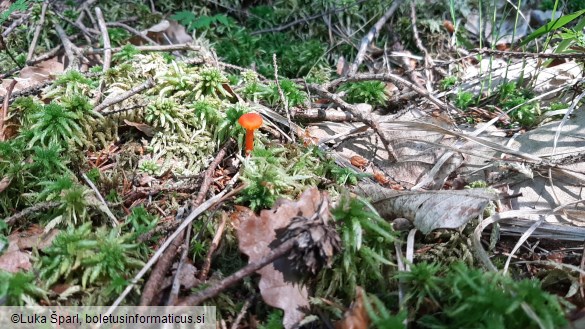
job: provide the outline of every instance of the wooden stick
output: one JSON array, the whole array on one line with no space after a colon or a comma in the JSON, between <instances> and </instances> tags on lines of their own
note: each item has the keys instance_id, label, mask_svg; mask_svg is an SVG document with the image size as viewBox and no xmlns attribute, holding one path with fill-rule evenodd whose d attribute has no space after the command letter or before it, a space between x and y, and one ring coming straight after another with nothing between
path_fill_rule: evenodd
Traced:
<instances>
[{"instance_id":1,"label":"wooden stick","mask_svg":"<svg viewBox=\"0 0 585 329\"><path fill-rule=\"evenodd\" d=\"M151 77L148 80L141 84L124 93L112 98L105 101L95 107L94 109L96 112L100 112L106 108L113 105L123 101L133 96L134 95L139 93L154 86L154 81Z\"/></svg>"},{"instance_id":2,"label":"wooden stick","mask_svg":"<svg viewBox=\"0 0 585 329\"><path fill-rule=\"evenodd\" d=\"M30 61L33 57L41 31L45 21L46 13L49 4L50 3L46 0L43 3L41 10L41 14L40 19L36 27L35 26L35 30L27 56L26 61Z\"/></svg>"},{"instance_id":3,"label":"wooden stick","mask_svg":"<svg viewBox=\"0 0 585 329\"><path fill-rule=\"evenodd\" d=\"M386 22L394 13L398 8L405 0L395 0L390 7L383 16L377 22L370 30L367 35L363 37L359 48L358 53L354 62L350 67L348 74L349 76L356 74L359 66L363 60L368 47L372 42L378 33Z\"/></svg>"},{"instance_id":4,"label":"wooden stick","mask_svg":"<svg viewBox=\"0 0 585 329\"><path fill-rule=\"evenodd\" d=\"M259 261L250 263L246 266L218 283L196 294L191 295L185 298L179 305L182 306L193 306L201 304L203 301L216 296L223 291L246 277L248 277L256 271L273 262L277 259L285 255L293 249L296 241L295 239L289 239L270 252L266 257Z\"/></svg>"}]
</instances>

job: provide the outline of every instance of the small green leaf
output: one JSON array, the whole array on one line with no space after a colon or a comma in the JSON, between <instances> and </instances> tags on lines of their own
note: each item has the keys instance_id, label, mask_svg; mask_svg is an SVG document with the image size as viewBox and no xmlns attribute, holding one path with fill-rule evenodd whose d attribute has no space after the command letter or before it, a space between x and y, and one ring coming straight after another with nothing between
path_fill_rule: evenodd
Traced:
<instances>
[{"instance_id":1,"label":"small green leaf","mask_svg":"<svg viewBox=\"0 0 585 329\"><path fill-rule=\"evenodd\" d=\"M585 13L585 9L584 9L568 15L562 16L557 19L552 21L541 27L529 35L521 44L522 47L531 41L543 35L547 34L556 30L562 27L571 22Z\"/></svg>"}]
</instances>

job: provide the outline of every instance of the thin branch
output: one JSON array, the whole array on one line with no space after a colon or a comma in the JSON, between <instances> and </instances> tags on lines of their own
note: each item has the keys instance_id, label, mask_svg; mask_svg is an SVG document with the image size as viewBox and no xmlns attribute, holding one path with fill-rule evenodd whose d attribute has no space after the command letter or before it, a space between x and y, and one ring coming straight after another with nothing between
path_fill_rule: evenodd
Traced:
<instances>
[{"instance_id":1,"label":"thin branch","mask_svg":"<svg viewBox=\"0 0 585 329\"><path fill-rule=\"evenodd\" d=\"M222 215L222 219L220 224L218 227L206 256L203 267L198 276L198 279L203 281L207 279L211 264L211 259L214 252L216 251L222 236L226 224L227 218L227 214L224 212Z\"/></svg>"},{"instance_id":2,"label":"thin branch","mask_svg":"<svg viewBox=\"0 0 585 329\"><path fill-rule=\"evenodd\" d=\"M376 23L370 30L367 35L362 38L360 46L354 62L350 67L348 74L352 75L356 74L359 66L363 61L366 52L368 47L372 42L387 21L404 1L405 0L395 0L392 4L390 8L386 12Z\"/></svg>"},{"instance_id":3,"label":"thin branch","mask_svg":"<svg viewBox=\"0 0 585 329\"><path fill-rule=\"evenodd\" d=\"M95 36L100 34L100 32L92 28L86 28L82 21L76 22L78 21L73 21L63 15L57 11L54 11L57 16L61 19L65 21L79 30L80 30L88 43L89 44L91 44L93 38L94 40Z\"/></svg>"},{"instance_id":4,"label":"thin branch","mask_svg":"<svg viewBox=\"0 0 585 329\"><path fill-rule=\"evenodd\" d=\"M137 50L145 52L166 52L186 50L190 50L197 51L201 50L201 47L194 45L190 43L185 43L183 44L166 45L150 46L140 46L136 47ZM105 48L93 48L85 51L84 54L90 55L93 54L98 54L103 52ZM120 52L124 47L115 47L110 49L113 53Z\"/></svg>"},{"instance_id":5,"label":"thin branch","mask_svg":"<svg viewBox=\"0 0 585 329\"><path fill-rule=\"evenodd\" d=\"M224 196L237 180L239 176L237 173L232 179L226 189L209 199L203 204L192 211L187 218L185 218L181 224L171 236L169 236L152 257L130 282L131 282L121 294L108 309L104 316L107 316L111 314L125 298L139 281L148 271L177 236L179 236L187 226L191 224L194 219L213 205Z\"/></svg>"},{"instance_id":6,"label":"thin branch","mask_svg":"<svg viewBox=\"0 0 585 329\"><path fill-rule=\"evenodd\" d=\"M277 259L284 256L294 248L296 241L295 239L289 239L273 250L261 260L257 262L253 262L212 286L200 292L187 297L178 305L183 306L193 306L201 304L203 301L216 296L223 291L245 278L251 275L258 270L273 262Z\"/></svg>"},{"instance_id":7,"label":"thin branch","mask_svg":"<svg viewBox=\"0 0 585 329\"><path fill-rule=\"evenodd\" d=\"M45 21L46 13L49 4L50 3L46 0L43 3L41 10L41 14L40 19L36 27L35 26L35 31L29 49L27 56L26 61L30 61L32 59L37 45L38 39L42 30Z\"/></svg>"},{"instance_id":8,"label":"thin branch","mask_svg":"<svg viewBox=\"0 0 585 329\"><path fill-rule=\"evenodd\" d=\"M77 10L79 14L76 21L77 23L81 23L84 19L86 12L90 18L95 27L95 22L93 22L93 18L92 18L88 9L90 7L98 0L89 0L87 1L83 1L82 4Z\"/></svg>"},{"instance_id":9,"label":"thin branch","mask_svg":"<svg viewBox=\"0 0 585 329\"><path fill-rule=\"evenodd\" d=\"M154 297L161 287L160 283L171 266L175 258L177 251L183 242L185 237L184 231L174 239L170 245L164 252L157 262L148 279L144 285L142 291L141 299L139 304L142 306L150 306Z\"/></svg>"},{"instance_id":10,"label":"thin branch","mask_svg":"<svg viewBox=\"0 0 585 329\"><path fill-rule=\"evenodd\" d=\"M62 45L58 45L47 52L38 56L33 59L26 62L26 65L31 66L32 66L44 61L56 56L63 47Z\"/></svg>"},{"instance_id":11,"label":"thin branch","mask_svg":"<svg viewBox=\"0 0 585 329\"><path fill-rule=\"evenodd\" d=\"M43 212L48 210L59 206L60 202L53 201L49 202L43 202L35 205L31 207L25 209L20 212L13 215L9 217L4 220L6 224L10 226L17 221L34 213L39 212Z\"/></svg>"},{"instance_id":12,"label":"thin branch","mask_svg":"<svg viewBox=\"0 0 585 329\"><path fill-rule=\"evenodd\" d=\"M283 103L285 111L287 118L291 139L294 144L295 140L295 135L292 127L292 123L290 113L288 101L284 95L283 91L282 91L278 77L278 68L277 63L276 54L273 54L273 58L274 70L275 81L281 100Z\"/></svg>"},{"instance_id":13,"label":"thin branch","mask_svg":"<svg viewBox=\"0 0 585 329\"><path fill-rule=\"evenodd\" d=\"M318 122L322 121L339 122L359 122L359 120L352 116L351 113L330 109L327 110L319 108L312 108L304 110L295 112L295 121L301 121Z\"/></svg>"},{"instance_id":14,"label":"thin branch","mask_svg":"<svg viewBox=\"0 0 585 329\"><path fill-rule=\"evenodd\" d=\"M424 46L420 38L416 24L416 6L414 0L411 3L411 23L413 32L413 36L415 40L416 46L423 52L424 56L424 65L426 77L426 88L428 92L432 91L431 83L433 80L432 72L430 68L434 65L433 61L429 54L427 49Z\"/></svg>"},{"instance_id":15,"label":"thin branch","mask_svg":"<svg viewBox=\"0 0 585 329\"><path fill-rule=\"evenodd\" d=\"M154 86L154 81L151 77L148 80L126 92L119 95L110 99L108 99L95 107L94 109L96 112L100 112L106 108L113 105L123 101L141 92Z\"/></svg>"},{"instance_id":16,"label":"thin branch","mask_svg":"<svg viewBox=\"0 0 585 329\"><path fill-rule=\"evenodd\" d=\"M384 132L380 127L379 123L375 122L370 115L366 116L357 106L350 104L344 101L339 95L328 92L325 88L319 85L315 84L307 84L307 88L312 91L316 93L322 97L330 99L336 104L344 110L348 112L360 121L368 126L373 129L375 133L379 136L388 154L390 162L394 162L397 160L392 148L391 144L389 139Z\"/></svg>"},{"instance_id":17,"label":"thin branch","mask_svg":"<svg viewBox=\"0 0 585 329\"><path fill-rule=\"evenodd\" d=\"M79 61L74 54L74 50L79 50L70 40L63 29L58 23L54 23L54 26L57 33L62 42L67 57L69 61L70 69L79 70Z\"/></svg>"},{"instance_id":18,"label":"thin branch","mask_svg":"<svg viewBox=\"0 0 585 329\"><path fill-rule=\"evenodd\" d=\"M251 302L255 297L254 296L249 298L248 298L243 305L238 315L232 324L231 329L237 329L246 312L249 307Z\"/></svg>"},{"instance_id":19,"label":"thin branch","mask_svg":"<svg viewBox=\"0 0 585 329\"><path fill-rule=\"evenodd\" d=\"M335 80L324 86L324 89L331 90L341 84L349 82L369 81L373 80L391 82L397 85L403 85L413 90L419 94L425 97L440 108L446 111L458 110L452 105L444 102L440 100L432 94L399 76L389 73L383 73L381 74L360 74L347 77L343 77Z\"/></svg>"},{"instance_id":20,"label":"thin branch","mask_svg":"<svg viewBox=\"0 0 585 329\"><path fill-rule=\"evenodd\" d=\"M110 68L111 62L112 57L111 44L106 24L101 10L98 6L94 8L98 22L99 29L102 35L104 47L104 54L103 67L102 71L105 72Z\"/></svg>"},{"instance_id":21,"label":"thin branch","mask_svg":"<svg viewBox=\"0 0 585 329\"><path fill-rule=\"evenodd\" d=\"M124 29L149 43L153 44L154 45L158 45L159 43L149 37L141 32L133 28L126 24L118 22L109 22L105 24L108 26L115 27L119 27Z\"/></svg>"},{"instance_id":22,"label":"thin branch","mask_svg":"<svg viewBox=\"0 0 585 329\"><path fill-rule=\"evenodd\" d=\"M224 159L228 149L234 144L234 140L229 140L221 149L217 154L203 175L203 181L193 204L194 207L200 205L203 201L213 181L213 174L218 165ZM182 264L183 264L189 250L190 236L192 225L187 228L187 237L185 240L185 244L179 265L175 273L175 277L173 279L173 284L169 296L167 305L173 305L176 303L179 292L179 286L180 288L179 280ZM211 253L214 249L213 242L208 254L210 258ZM204 264L203 269L200 273L207 273L210 269L205 270L205 266ZM199 238L203 229L197 233L195 240ZM165 272L170 268L170 263ZM207 258L205 262L207 265Z\"/></svg>"},{"instance_id":23,"label":"thin branch","mask_svg":"<svg viewBox=\"0 0 585 329\"><path fill-rule=\"evenodd\" d=\"M29 12L13 22L7 29L2 32L2 37L7 37L13 30L22 25L26 22L25 21L29 19L31 15Z\"/></svg>"},{"instance_id":24,"label":"thin branch","mask_svg":"<svg viewBox=\"0 0 585 329\"><path fill-rule=\"evenodd\" d=\"M5 135L5 124L7 120L8 114L9 100L13 90L17 82L16 80L12 80L6 90L6 95L3 101L2 112L1 111L0 124L0 141L4 141L6 136Z\"/></svg>"},{"instance_id":25,"label":"thin branch","mask_svg":"<svg viewBox=\"0 0 585 329\"><path fill-rule=\"evenodd\" d=\"M85 181L91 188L94 192L101 203L103 204L104 210L108 216L112 221L112 226L115 227L119 225L119 222L113 214L109 208L105 200L97 188L93 183L87 176L85 173L81 173L82 177Z\"/></svg>"},{"instance_id":26,"label":"thin branch","mask_svg":"<svg viewBox=\"0 0 585 329\"><path fill-rule=\"evenodd\" d=\"M180 280L181 276L181 271L186 260L189 252L189 244L190 246L192 228L192 224L188 226L185 238L183 244L181 256L178 263L173 280L170 292L165 305L173 305L176 303L180 289L181 284Z\"/></svg>"},{"instance_id":27,"label":"thin branch","mask_svg":"<svg viewBox=\"0 0 585 329\"><path fill-rule=\"evenodd\" d=\"M472 52L478 55L496 55L505 57L518 58L535 58L558 59L585 59L585 52L565 53L536 53L524 52L502 51L482 48L480 49L473 49Z\"/></svg>"},{"instance_id":28,"label":"thin branch","mask_svg":"<svg viewBox=\"0 0 585 329\"><path fill-rule=\"evenodd\" d=\"M352 3L346 6L339 8L334 8L330 10L317 14L305 18L301 18L285 24L271 28L255 31L250 33L250 35L255 35L264 33L279 32L290 28L296 25L306 23L313 20L320 18L327 15L333 14L344 11L352 7L367 1L368 0L360 0Z\"/></svg>"}]
</instances>

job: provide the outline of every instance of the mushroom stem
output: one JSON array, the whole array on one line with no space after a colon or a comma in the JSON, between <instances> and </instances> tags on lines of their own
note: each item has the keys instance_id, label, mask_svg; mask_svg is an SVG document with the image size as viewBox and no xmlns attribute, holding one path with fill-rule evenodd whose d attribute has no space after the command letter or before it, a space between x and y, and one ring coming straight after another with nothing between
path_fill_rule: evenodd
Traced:
<instances>
[{"instance_id":1,"label":"mushroom stem","mask_svg":"<svg viewBox=\"0 0 585 329\"><path fill-rule=\"evenodd\" d=\"M251 152L253 148L254 130L259 128L262 124L262 118L259 114L255 113L246 113L240 117L238 121L241 126L246 130L246 137L245 152L247 156Z\"/></svg>"},{"instance_id":2,"label":"mushroom stem","mask_svg":"<svg viewBox=\"0 0 585 329\"><path fill-rule=\"evenodd\" d=\"M250 153L253 149L254 143L254 130L252 129L246 129L245 146L245 151L246 155Z\"/></svg>"}]
</instances>

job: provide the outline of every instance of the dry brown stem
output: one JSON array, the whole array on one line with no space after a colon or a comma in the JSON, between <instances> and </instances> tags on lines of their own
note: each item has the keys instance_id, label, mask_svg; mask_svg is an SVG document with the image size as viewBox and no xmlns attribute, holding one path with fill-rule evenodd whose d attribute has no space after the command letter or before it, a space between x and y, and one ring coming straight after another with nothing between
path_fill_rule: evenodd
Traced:
<instances>
[{"instance_id":1,"label":"dry brown stem","mask_svg":"<svg viewBox=\"0 0 585 329\"><path fill-rule=\"evenodd\" d=\"M388 153L389 161L394 163L397 160L388 137L380 127L379 123L373 120L370 114L365 114L356 106L345 102L339 95L331 93L319 85L315 84L307 84L308 89L316 93L320 96L331 100L343 110L348 112L358 120L374 130L374 131L379 137Z\"/></svg>"},{"instance_id":2,"label":"dry brown stem","mask_svg":"<svg viewBox=\"0 0 585 329\"><path fill-rule=\"evenodd\" d=\"M285 255L293 249L296 241L295 239L289 239L273 250L261 260L257 262L253 262L212 286L196 294L191 295L182 300L178 305L185 306L193 306L201 304L203 301L216 296L220 293L256 271L271 263L277 259Z\"/></svg>"},{"instance_id":3,"label":"dry brown stem","mask_svg":"<svg viewBox=\"0 0 585 329\"><path fill-rule=\"evenodd\" d=\"M5 135L5 124L7 120L8 114L9 100L12 92L17 82L16 80L12 80L9 85L6 91L6 95L3 101L3 103L0 120L0 141L4 141L6 136Z\"/></svg>"}]
</instances>

